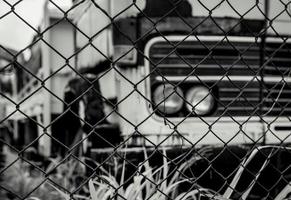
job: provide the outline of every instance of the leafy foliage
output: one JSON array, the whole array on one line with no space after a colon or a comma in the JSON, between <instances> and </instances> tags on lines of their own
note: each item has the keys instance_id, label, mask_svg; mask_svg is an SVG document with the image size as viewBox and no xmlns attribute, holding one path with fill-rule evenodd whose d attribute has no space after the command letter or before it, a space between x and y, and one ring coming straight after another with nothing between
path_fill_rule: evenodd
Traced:
<instances>
[{"instance_id":1,"label":"leafy foliage","mask_svg":"<svg viewBox=\"0 0 291 200\"><path fill-rule=\"evenodd\" d=\"M18 194L16 196L6 196L10 199L15 199L24 198L28 200L63 200L78 199L107 200L111 199L122 200L166 200L170 199L177 200L194 200L198 199L201 192L209 190L201 188L195 181L195 178L190 178L185 175L185 171L189 169L196 162L202 158L198 155L192 156L191 158L172 169L171 164L176 160L168 160L165 150L163 150L163 162L161 166L156 167L152 167L149 162L149 157L144 149L144 161L139 164L137 169L134 173L127 176L126 165L125 161L121 163L114 161L115 166L112 171L104 169L101 165L100 173L90 179L87 184L82 187L82 193L75 193L74 190L80 186L80 179L85 180L85 168L81 166L79 162L73 159L62 161L60 157L51 160L50 164L46 169L44 173L36 168L30 169L28 164L22 161L18 161L11 166L5 176L5 181L0 184L12 193ZM184 183L190 183L194 189L190 191L182 191L178 188ZM117 176L118 171L122 174ZM95 164L100 166L98 163Z\"/></svg>"},{"instance_id":2,"label":"leafy foliage","mask_svg":"<svg viewBox=\"0 0 291 200\"><path fill-rule=\"evenodd\" d=\"M140 164L136 172L132 178L132 182L127 185L127 181L124 180L125 175L125 171L126 170L122 170L121 180L119 182L115 177L108 173L104 175L98 176L89 180L89 185L90 195L92 200L107 200L111 199L124 200L157 200L155 199L164 200L171 199L178 200L182 200L197 199L201 190L203 190L199 185L194 182L189 178L185 177L184 172L192 166L195 162L202 157L196 156L192 157L188 162L182 163L179 167L174 170L170 170L169 166L170 166L171 161L167 161L166 154L164 150L163 165L155 169L150 166L148 157L146 151L144 151L145 158L144 162ZM185 182L189 182L195 185L195 189L189 192L179 192L179 186ZM123 163L123 169L125 168L125 163Z\"/></svg>"},{"instance_id":3,"label":"leafy foliage","mask_svg":"<svg viewBox=\"0 0 291 200\"><path fill-rule=\"evenodd\" d=\"M67 160L61 163L61 159L60 157L52 159L50 165L43 172L41 168L34 167L30 164L22 160L14 160L17 161L7 169L3 175L3 179L0 184L6 191L6 195L1 199L14 199L45 200L63 200L64 196L59 192L65 190L63 191L69 192L75 189L78 185L79 180L85 174L85 169L81 167L77 160Z\"/></svg>"}]
</instances>

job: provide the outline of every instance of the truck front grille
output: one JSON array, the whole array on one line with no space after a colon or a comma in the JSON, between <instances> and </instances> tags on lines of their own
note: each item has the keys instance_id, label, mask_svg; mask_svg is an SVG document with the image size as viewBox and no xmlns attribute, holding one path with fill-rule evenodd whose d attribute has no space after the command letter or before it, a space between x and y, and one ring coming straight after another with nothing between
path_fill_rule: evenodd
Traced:
<instances>
[{"instance_id":1,"label":"truck front grille","mask_svg":"<svg viewBox=\"0 0 291 200\"><path fill-rule=\"evenodd\" d=\"M256 40L243 42L225 41L219 41L186 40L182 42L174 42L160 41L151 46L149 54L150 54L151 65L152 69L158 68L156 70L167 75L185 75L194 74L198 76L215 74L216 75L249 75L253 76L258 74L259 62L259 44L254 41Z\"/></svg>"},{"instance_id":2,"label":"truck front grille","mask_svg":"<svg viewBox=\"0 0 291 200\"><path fill-rule=\"evenodd\" d=\"M264 99L262 100L264 103L263 111L265 115L272 116L291 116L291 84L286 82L282 80L278 82L269 83L265 83L263 87L263 94Z\"/></svg>"},{"instance_id":3,"label":"truck front grille","mask_svg":"<svg viewBox=\"0 0 291 200\"><path fill-rule=\"evenodd\" d=\"M282 40L280 41L282 42L276 41L278 42L270 42L266 43L265 54L265 60L264 75L269 76L286 76L290 73L291 65L291 44L287 43Z\"/></svg>"},{"instance_id":4,"label":"truck front grille","mask_svg":"<svg viewBox=\"0 0 291 200\"><path fill-rule=\"evenodd\" d=\"M169 38L168 40L161 38L150 45L147 51L149 60L145 61L149 63L150 82L152 90L151 95L157 85L169 82L174 85L179 85L185 93L190 88L196 85L207 85L215 96L217 104L215 110L208 116L287 116L291 114L291 104L289 100L291 96L291 87L288 82L282 81L283 77L290 70L291 58L289 48L290 44L266 43L265 61L261 59L262 52L260 50L261 40L253 38L228 37L227 41L224 37L193 37L186 39L182 37L174 39ZM184 107L180 112L168 117L184 117L190 115ZM274 77L277 81L268 79Z\"/></svg>"}]
</instances>

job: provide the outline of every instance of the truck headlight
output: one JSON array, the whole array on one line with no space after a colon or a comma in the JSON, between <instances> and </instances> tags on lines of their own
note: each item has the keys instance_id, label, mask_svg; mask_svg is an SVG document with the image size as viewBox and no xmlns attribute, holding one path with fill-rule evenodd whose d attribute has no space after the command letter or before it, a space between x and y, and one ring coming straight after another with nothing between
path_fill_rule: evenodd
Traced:
<instances>
[{"instance_id":1,"label":"truck headlight","mask_svg":"<svg viewBox=\"0 0 291 200\"><path fill-rule=\"evenodd\" d=\"M169 84L164 84L166 85L161 85L156 88L153 94L153 100L158 110L166 114L172 114L176 113L181 110L181 109L183 106L183 94L182 90L178 87L175 89L173 88L175 87Z\"/></svg>"},{"instance_id":2,"label":"truck headlight","mask_svg":"<svg viewBox=\"0 0 291 200\"><path fill-rule=\"evenodd\" d=\"M186 106L189 111L192 112L197 115L205 115L210 113L214 106L214 98L208 88L207 88L203 86L197 86L192 88L186 93L187 106Z\"/></svg>"}]
</instances>

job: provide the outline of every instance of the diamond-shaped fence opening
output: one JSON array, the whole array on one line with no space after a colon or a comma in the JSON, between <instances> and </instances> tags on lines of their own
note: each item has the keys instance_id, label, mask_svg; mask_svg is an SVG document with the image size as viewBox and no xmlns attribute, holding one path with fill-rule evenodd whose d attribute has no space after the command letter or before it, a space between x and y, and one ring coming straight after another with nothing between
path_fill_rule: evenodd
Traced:
<instances>
[{"instance_id":1,"label":"diamond-shaped fence opening","mask_svg":"<svg viewBox=\"0 0 291 200\"><path fill-rule=\"evenodd\" d=\"M147 200L160 199L171 200L222 199L290 199L290 164L291 71L291 41L290 37L291 13L291 0L217 0L213 1L199 0L74 0L70 1L48 0L43 1L27 0L12 1L2 0L0 4L0 186L0 199L38 199Z\"/></svg>"}]
</instances>

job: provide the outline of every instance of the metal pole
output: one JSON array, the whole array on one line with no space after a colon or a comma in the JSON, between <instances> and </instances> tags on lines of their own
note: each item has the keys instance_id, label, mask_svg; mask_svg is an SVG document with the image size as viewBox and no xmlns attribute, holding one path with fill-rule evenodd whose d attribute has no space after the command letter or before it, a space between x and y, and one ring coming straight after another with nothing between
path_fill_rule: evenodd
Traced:
<instances>
[{"instance_id":1,"label":"metal pole","mask_svg":"<svg viewBox=\"0 0 291 200\"><path fill-rule=\"evenodd\" d=\"M43 118L43 126L46 127L50 126L51 120L51 96L49 92L45 91L44 93L43 112L42 110ZM50 58L51 58L50 54L49 47L44 44L41 46L42 56L42 61L43 77L46 78L50 75L51 71ZM50 156L51 150L51 138L48 135L49 135L51 134L51 130L52 129L48 128L46 130L46 135L43 135L40 139L39 144L40 152L45 156ZM50 22L50 14L48 8L48 2L47 0L44 6L44 21L43 23L47 26L49 26ZM45 83L45 87L49 90L51 90L51 79L47 79ZM50 31L46 34L44 36L44 40L49 43L50 43ZM37 134L44 134L41 132Z\"/></svg>"},{"instance_id":2,"label":"metal pole","mask_svg":"<svg viewBox=\"0 0 291 200\"><path fill-rule=\"evenodd\" d=\"M269 0L265 0L264 9L265 16L264 21L264 29L261 37L260 54L260 66L264 65L265 59L265 47L267 31L268 26L269 22ZM262 141L262 145L265 145L266 143L266 131L267 131L264 123L266 122L261 118L265 116L264 115L263 109L264 105L260 104L260 111L261 115L260 120L262 124L262 132L263 136ZM260 71L261 80L260 83L260 101L261 103L264 99L264 97L263 88L265 87L264 80L264 69L261 68Z\"/></svg>"}]
</instances>

